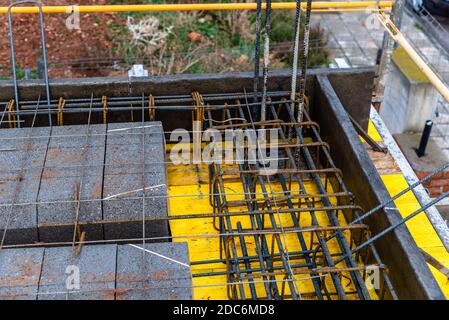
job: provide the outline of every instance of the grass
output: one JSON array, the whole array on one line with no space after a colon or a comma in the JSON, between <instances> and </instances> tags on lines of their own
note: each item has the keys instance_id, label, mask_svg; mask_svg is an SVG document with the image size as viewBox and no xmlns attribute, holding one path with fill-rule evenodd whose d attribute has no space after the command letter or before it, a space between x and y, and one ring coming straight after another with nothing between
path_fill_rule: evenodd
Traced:
<instances>
[{"instance_id":1,"label":"grass","mask_svg":"<svg viewBox=\"0 0 449 320\"><path fill-rule=\"evenodd\" d=\"M24 80L25 78L25 69L23 68L18 68L20 67L16 68L16 76L18 80ZM30 69L30 78L28 79L38 79L38 73L37 69ZM7 71L10 72L10 75L0 75L0 80L11 80L12 78L12 70Z\"/></svg>"},{"instance_id":2,"label":"grass","mask_svg":"<svg viewBox=\"0 0 449 320\"><path fill-rule=\"evenodd\" d=\"M201 11L199 12L156 12L148 13L144 12L124 13L119 14L123 23L113 23L108 26L110 31L106 38L115 44L112 50L114 56L123 58L126 68L135 63L144 63L152 74L187 73L199 73L237 71L248 71L253 69L255 22L255 11ZM272 11L270 39L271 43L270 62L271 68L289 67L291 63L291 42L294 36L294 11ZM150 55L146 54L142 48L137 48L130 43L130 36L125 21L130 14L137 21L151 15L158 18L162 27L172 27L171 33L164 44ZM327 52L325 48L327 41L323 31L318 27L311 29L308 67L325 66L329 64ZM131 4L164 3L160 0L112 0L113 4L133 3ZM201 41L195 42L190 41L188 35L193 32L201 36Z\"/></svg>"}]
</instances>

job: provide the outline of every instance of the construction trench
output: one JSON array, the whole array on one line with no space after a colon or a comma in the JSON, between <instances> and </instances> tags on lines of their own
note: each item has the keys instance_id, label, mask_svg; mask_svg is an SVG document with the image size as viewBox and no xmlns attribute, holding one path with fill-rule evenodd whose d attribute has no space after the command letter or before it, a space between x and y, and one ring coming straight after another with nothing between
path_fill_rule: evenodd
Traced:
<instances>
[{"instance_id":1,"label":"construction trench","mask_svg":"<svg viewBox=\"0 0 449 320\"><path fill-rule=\"evenodd\" d=\"M47 104L45 84L41 81L19 82L20 112L14 111L14 82L0 81L1 169L0 192L0 229L2 237L0 256L0 299L371 299L445 299L407 227L401 225L372 242L370 237L402 220L393 203L358 221L363 213L391 199L352 122L367 131L374 71L370 69L332 70L308 70L303 120L298 122L290 107L290 71L272 71L267 83L266 120L260 120L256 111L262 104L253 94L253 74L241 73L168 76L164 77L67 79L50 81L52 99ZM174 129L185 129L195 141L195 134L214 128L223 139L227 129L275 129L278 134L278 170L271 171L256 161L236 161L221 163L173 163L170 154L177 142L169 138ZM81 289L66 289L66 267L70 265L80 265ZM248 152L251 141L233 148L231 153ZM379 274L379 285L374 289L369 280L373 270Z\"/></svg>"}]
</instances>

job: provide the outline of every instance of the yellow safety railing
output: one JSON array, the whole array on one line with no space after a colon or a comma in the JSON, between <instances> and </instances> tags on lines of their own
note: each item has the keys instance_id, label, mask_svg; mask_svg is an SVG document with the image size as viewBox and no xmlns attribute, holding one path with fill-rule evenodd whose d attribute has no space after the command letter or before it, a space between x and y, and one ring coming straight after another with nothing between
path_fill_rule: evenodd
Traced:
<instances>
[{"instance_id":1,"label":"yellow safety railing","mask_svg":"<svg viewBox=\"0 0 449 320\"><path fill-rule=\"evenodd\" d=\"M70 13L75 11L82 13L117 12L157 11L188 11L215 10L219 11L230 10L256 10L257 3L206 3L202 4L161 4L131 5L84 5L54 6L43 6L43 13ZM377 11L378 6L382 9L391 9L393 1L339 1L335 2L331 1L317 1L312 3L312 11L324 11L328 10L332 12L341 10L344 11L350 10L359 11ZM11 13L39 13L39 7L24 6L22 7L13 7ZM294 9L296 6L296 2L274 2L271 9ZM7 14L9 8L5 7L0 7L0 14ZM305 10L307 3L302 3L302 9ZM265 3L261 6L265 10Z\"/></svg>"}]
</instances>

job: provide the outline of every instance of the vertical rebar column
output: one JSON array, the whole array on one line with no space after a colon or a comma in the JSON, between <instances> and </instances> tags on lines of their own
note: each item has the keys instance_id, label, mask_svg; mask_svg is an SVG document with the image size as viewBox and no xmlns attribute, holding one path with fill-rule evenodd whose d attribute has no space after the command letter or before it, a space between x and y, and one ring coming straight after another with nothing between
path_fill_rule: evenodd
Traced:
<instances>
[{"instance_id":1,"label":"vertical rebar column","mask_svg":"<svg viewBox=\"0 0 449 320\"><path fill-rule=\"evenodd\" d=\"M44 68L45 82L47 101L49 124L50 128L52 124L51 118L50 105L50 93L47 61L46 50L45 36L44 21L43 15L42 4L38 1L28 0L23 1L19 1L11 4L8 8L8 24L10 35L10 45L12 64L13 74L14 90L16 103L16 107L18 127L20 128L20 110L17 78L14 45L14 41L12 23L12 8L19 5L26 4L33 4L38 6L39 10L40 25L41 41L42 47Z\"/></svg>"},{"instance_id":2,"label":"vertical rebar column","mask_svg":"<svg viewBox=\"0 0 449 320\"><path fill-rule=\"evenodd\" d=\"M269 59L269 55L270 49L269 51L270 41L270 28L271 20L270 22L271 10L271 0L267 0L266 3L265 27L265 31L264 54L264 60L263 77L262 100L261 111L261 115L260 120L265 122L266 116L266 110L267 88L268 75Z\"/></svg>"},{"instance_id":3,"label":"vertical rebar column","mask_svg":"<svg viewBox=\"0 0 449 320\"><path fill-rule=\"evenodd\" d=\"M307 4L305 20L304 27L304 34L302 50L301 69L300 86L299 91L298 114L297 120L300 122L302 121L302 115L304 107L305 91L306 80L307 72L307 62L309 46L310 26L310 22L311 8L312 0L307 0Z\"/></svg>"},{"instance_id":4,"label":"vertical rebar column","mask_svg":"<svg viewBox=\"0 0 449 320\"><path fill-rule=\"evenodd\" d=\"M255 29L256 34L255 43L254 64L254 68L253 91L253 102L258 102L258 94L260 66L260 39L261 27L262 5L262 0L257 0L256 19L256 31ZM259 119L259 115L260 109L259 111L256 105L252 109L255 117Z\"/></svg>"},{"instance_id":5,"label":"vertical rebar column","mask_svg":"<svg viewBox=\"0 0 449 320\"><path fill-rule=\"evenodd\" d=\"M293 51L292 73L291 82L291 95L290 93L291 107L292 111L294 111L294 103L296 92L297 68L298 70L298 59L299 43L301 18L300 20L301 12L301 0L296 0L295 24L294 46Z\"/></svg>"}]
</instances>

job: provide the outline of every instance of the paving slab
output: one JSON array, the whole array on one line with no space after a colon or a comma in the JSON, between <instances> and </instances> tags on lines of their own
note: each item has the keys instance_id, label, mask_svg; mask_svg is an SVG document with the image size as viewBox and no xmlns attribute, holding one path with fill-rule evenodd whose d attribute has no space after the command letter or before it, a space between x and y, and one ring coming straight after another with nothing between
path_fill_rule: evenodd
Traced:
<instances>
[{"instance_id":1,"label":"paving slab","mask_svg":"<svg viewBox=\"0 0 449 320\"><path fill-rule=\"evenodd\" d=\"M38 286L42 267L44 252L44 248L24 248L20 249L6 249L0 250L0 300L37 300Z\"/></svg>"},{"instance_id":2,"label":"paving slab","mask_svg":"<svg viewBox=\"0 0 449 320\"><path fill-rule=\"evenodd\" d=\"M101 205L105 140L106 129L104 125L98 125L82 126L74 125L53 128L39 192L38 217L40 241L72 241L74 229L74 222L78 215L78 222L102 221L102 209ZM81 231L86 231L86 235L89 240L103 239L102 228L100 224L86 226L81 224ZM50 227L57 224L66 226ZM80 200L78 209L76 200Z\"/></svg>"},{"instance_id":3,"label":"paving slab","mask_svg":"<svg viewBox=\"0 0 449 320\"><path fill-rule=\"evenodd\" d=\"M164 160L165 156L163 130L160 122L146 122L144 123L119 123L109 124L107 135L103 193L103 217L105 222L115 222L113 223L106 223L104 227L106 239L114 239L123 238L128 239L141 238L144 232L142 222L142 218L167 217L167 185L166 172ZM161 237L169 235L168 221L147 221L145 225L145 237Z\"/></svg>"},{"instance_id":4,"label":"paving slab","mask_svg":"<svg viewBox=\"0 0 449 320\"><path fill-rule=\"evenodd\" d=\"M141 243L137 248L131 245L122 245L118 247L117 257L116 300L165 300L192 299L192 278L191 274L187 243L182 242L180 243L158 243L146 244L144 251Z\"/></svg>"},{"instance_id":5,"label":"paving slab","mask_svg":"<svg viewBox=\"0 0 449 320\"><path fill-rule=\"evenodd\" d=\"M39 300L114 300L117 249L117 245L112 244L108 245L95 245L83 246L78 256L72 247L62 247L46 248L43 263L41 279L39 285ZM79 270L79 288L76 287L69 277L74 276L76 268ZM71 286L70 288L66 287L68 282Z\"/></svg>"}]
</instances>

